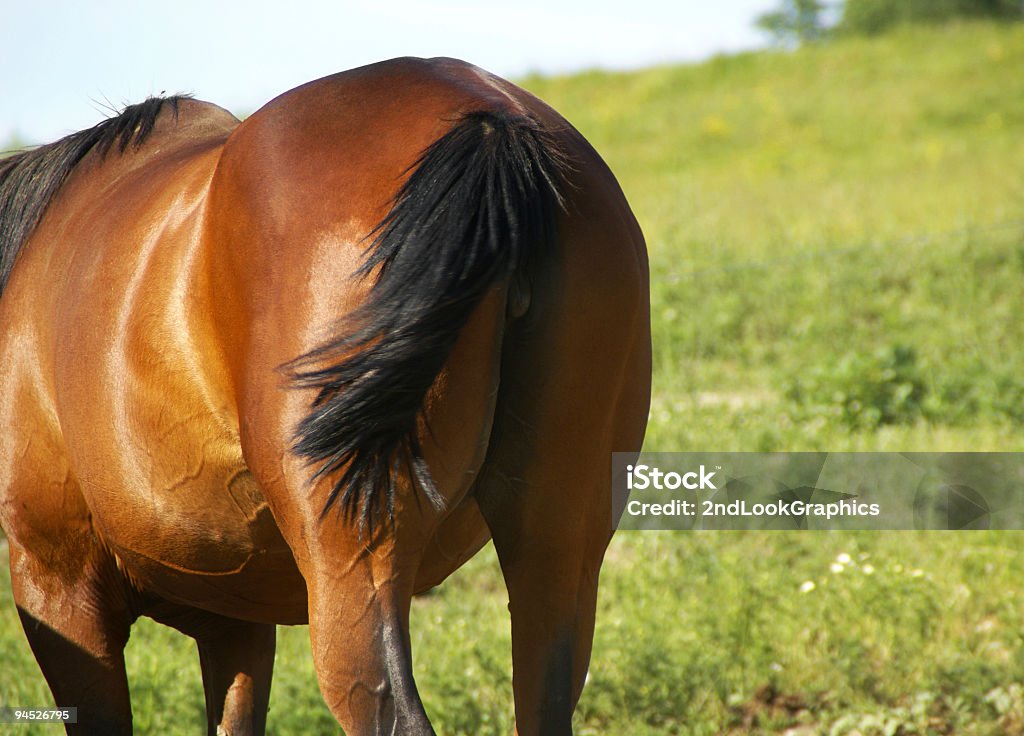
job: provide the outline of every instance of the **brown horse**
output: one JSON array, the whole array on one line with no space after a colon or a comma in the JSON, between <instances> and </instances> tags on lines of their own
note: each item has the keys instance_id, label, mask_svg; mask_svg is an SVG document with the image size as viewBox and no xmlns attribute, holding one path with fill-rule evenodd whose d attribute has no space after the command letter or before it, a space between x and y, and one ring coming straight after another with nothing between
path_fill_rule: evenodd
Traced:
<instances>
[{"instance_id":1,"label":"brown horse","mask_svg":"<svg viewBox=\"0 0 1024 736\"><path fill-rule=\"evenodd\" d=\"M150 99L89 130L0 161L0 520L9 539L13 591L26 635L58 705L79 707L74 733L123 734L133 728L123 651L133 620L144 614L198 641L210 733L264 733L277 624L308 624L319 686L330 710L349 734L432 734L412 676L408 623L411 596L439 583L493 537L507 587L512 624L515 714L518 734L568 734L591 654L599 567L612 531L610 453L639 449L646 423L651 374L647 258L642 234L611 172L578 132L542 102L511 84L460 61L402 58L313 81L274 100L242 123L215 105L184 98Z\"/></svg>"}]
</instances>

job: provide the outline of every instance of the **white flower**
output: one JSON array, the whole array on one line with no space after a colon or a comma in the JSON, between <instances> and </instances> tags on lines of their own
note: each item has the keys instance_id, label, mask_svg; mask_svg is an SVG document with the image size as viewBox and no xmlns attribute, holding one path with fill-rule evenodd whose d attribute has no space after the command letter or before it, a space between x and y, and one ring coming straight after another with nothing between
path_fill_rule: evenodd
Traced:
<instances>
[{"instance_id":1,"label":"white flower","mask_svg":"<svg viewBox=\"0 0 1024 736\"><path fill-rule=\"evenodd\" d=\"M870 564L865 564L862 568L863 573L867 575L873 574L875 570L874 566Z\"/></svg>"},{"instance_id":2,"label":"white flower","mask_svg":"<svg viewBox=\"0 0 1024 736\"><path fill-rule=\"evenodd\" d=\"M843 572L844 566L838 562L835 562L830 565L830 571L837 574Z\"/></svg>"},{"instance_id":3,"label":"white flower","mask_svg":"<svg viewBox=\"0 0 1024 736\"><path fill-rule=\"evenodd\" d=\"M801 584L799 589L801 593L808 593L814 590L816 587L815 583L811 580L807 580Z\"/></svg>"},{"instance_id":4,"label":"white flower","mask_svg":"<svg viewBox=\"0 0 1024 736\"><path fill-rule=\"evenodd\" d=\"M844 552L839 554L836 559L837 562L842 565L846 565L850 564L851 560L851 556L847 553Z\"/></svg>"}]
</instances>

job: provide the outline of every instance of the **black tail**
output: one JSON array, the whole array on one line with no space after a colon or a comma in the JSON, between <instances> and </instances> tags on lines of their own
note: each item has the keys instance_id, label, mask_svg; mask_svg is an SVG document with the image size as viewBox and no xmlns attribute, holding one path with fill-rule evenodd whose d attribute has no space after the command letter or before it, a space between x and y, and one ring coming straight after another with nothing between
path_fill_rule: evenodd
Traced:
<instances>
[{"instance_id":1,"label":"black tail","mask_svg":"<svg viewBox=\"0 0 1024 736\"><path fill-rule=\"evenodd\" d=\"M553 242L561 176L561 160L553 141L531 118L506 113L478 112L467 114L422 154L382 222L374 229L368 257L356 277L368 277L379 268L368 302L345 320L343 334L288 365L297 387L319 389L309 414L298 427L294 450L318 468L314 478L339 473L323 509L325 514L339 498L345 519L358 519L361 532L377 523L382 508L389 520L393 512L396 473L405 470L435 507L443 508L443 500L430 475L417 438L417 422L427 392L437 378L471 312L489 288L522 270Z\"/></svg>"}]
</instances>

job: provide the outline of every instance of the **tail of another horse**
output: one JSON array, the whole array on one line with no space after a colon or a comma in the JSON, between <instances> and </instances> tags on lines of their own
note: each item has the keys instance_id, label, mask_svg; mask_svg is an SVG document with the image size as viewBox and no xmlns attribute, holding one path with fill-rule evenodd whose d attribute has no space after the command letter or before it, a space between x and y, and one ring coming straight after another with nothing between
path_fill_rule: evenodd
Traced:
<instances>
[{"instance_id":1,"label":"tail of another horse","mask_svg":"<svg viewBox=\"0 0 1024 736\"><path fill-rule=\"evenodd\" d=\"M396 472L410 472L420 490L439 509L444 503L430 475L417 438L417 424L426 394L439 374L471 312L491 287L525 273L553 243L559 196L561 160L552 140L531 117L487 110L467 114L423 153L395 197L391 211L373 231L368 256L356 277L377 277L367 302L347 318L341 335L288 365L297 386L318 390L311 410L298 429L294 449L317 468L316 477L338 474L323 511L340 502L342 513L365 529L393 511Z\"/></svg>"}]
</instances>

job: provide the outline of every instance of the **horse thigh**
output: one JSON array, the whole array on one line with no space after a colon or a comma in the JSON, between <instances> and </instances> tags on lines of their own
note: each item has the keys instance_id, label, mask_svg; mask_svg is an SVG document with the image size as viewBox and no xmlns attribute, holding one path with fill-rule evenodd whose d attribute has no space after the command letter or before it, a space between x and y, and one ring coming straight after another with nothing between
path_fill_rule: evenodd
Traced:
<instances>
[{"instance_id":1,"label":"horse thigh","mask_svg":"<svg viewBox=\"0 0 1024 736\"><path fill-rule=\"evenodd\" d=\"M490 539L490 532L481 513L475 497L468 497L441 522L425 550L416 578L415 592L420 593L438 585L476 554Z\"/></svg>"}]
</instances>

